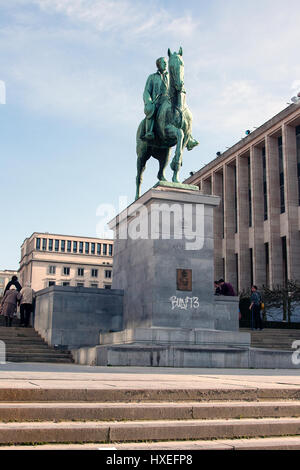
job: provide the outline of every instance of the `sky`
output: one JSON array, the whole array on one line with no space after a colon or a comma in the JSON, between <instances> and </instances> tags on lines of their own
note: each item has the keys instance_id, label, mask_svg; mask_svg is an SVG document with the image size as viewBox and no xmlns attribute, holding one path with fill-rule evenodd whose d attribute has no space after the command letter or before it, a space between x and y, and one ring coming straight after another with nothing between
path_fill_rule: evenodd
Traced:
<instances>
[{"instance_id":1,"label":"sky","mask_svg":"<svg viewBox=\"0 0 300 470\"><path fill-rule=\"evenodd\" d=\"M21 243L35 231L85 236L103 236L104 220L112 215L107 209L119 211L120 201L132 203L135 192L136 162L135 140L137 127L144 116L142 96L147 77L156 70L155 62L158 57L167 56L167 50L178 51L182 45L185 68L185 85L188 105L193 115L193 135L199 142L199 146L184 154L180 177L183 181L191 171L196 171L242 138L247 129L253 130L286 107L292 96L300 90L299 29L299 0L185 0L43 0L0 0L0 86L0 191L2 203L0 238L0 269L18 269ZM158 162L152 158L147 164L142 187L143 193L157 182ZM168 167L167 176L170 181L172 173ZM3 84L6 92L4 105Z\"/></svg>"}]
</instances>

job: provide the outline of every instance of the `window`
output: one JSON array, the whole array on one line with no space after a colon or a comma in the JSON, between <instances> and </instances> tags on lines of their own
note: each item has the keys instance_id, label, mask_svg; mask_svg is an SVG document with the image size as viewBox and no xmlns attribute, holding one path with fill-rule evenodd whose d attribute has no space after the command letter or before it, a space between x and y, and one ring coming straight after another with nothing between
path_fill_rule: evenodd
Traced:
<instances>
[{"instance_id":1,"label":"window","mask_svg":"<svg viewBox=\"0 0 300 470\"><path fill-rule=\"evenodd\" d=\"M56 274L56 266L51 265L50 267L49 265L49 274Z\"/></svg>"},{"instance_id":2,"label":"window","mask_svg":"<svg viewBox=\"0 0 300 470\"><path fill-rule=\"evenodd\" d=\"M110 270L106 270L105 273L105 278L107 278L111 279L112 275L112 271Z\"/></svg>"},{"instance_id":3,"label":"window","mask_svg":"<svg viewBox=\"0 0 300 470\"><path fill-rule=\"evenodd\" d=\"M263 174L263 185L264 205L264 220L267 220L268 218L268 205L267 186L267 181L266 162L266 150L264 146L262 149L262 154Z\"/></svg>"},{"instance_id":4,"label":"window","mask_svg":"<svg viewBox=\"0 0 300 470\"><path fill-rule=\"evenodd\" d=\"M238 294L239 284L239 261L238 254L235 254L235 258L236 272L236 291Z\"/></svg>"},{"instance_id":5,"label":"window","mask_svg":"<svg viewBox=\"0 0 300 470\"><path fill-rule=\"evenodd\" d=\"M279 174L280 194L280 212L283 213L285 212L285 208L284 181L284 171L283 152L282 141L282 137L278 137L278 146L279 166Z\"/></svg>"},{"instance_id":6,"label":"window","mask_svg":"<svg viewBox=\"0 0 300 470\"><path fill-rule=\"evenodd\" d=\"M83 242L79 242L79 253L83 253Z\"/></svg>"},{"instance_id":7,"label":"window","mask_svg":"<svg viewBox=\"0 0 300 470\"><path fill-rule=\"evenodd\" d=\"M58 252L59 250L59 240L56 239L55 242L55 251Z\"/></svg>"},{"instance_id":8,"label":"window","mask_svg":"<svg viewBox=\"0 0 300 470\"><path fill-rule=\"evenodd\" d=\"M70 275L70 268L68 267L64 267L63 270L63 274L66 275Z\"/></svg>"},{"instance_id":9,"label":"window","mask_svg":"<svg viewBox=\"0 0 300 470\"><path fill-rule=\"evenodd\" d=\"M84 276L84 268L78 268L77 273L78 276Z\"/></svg>"},{"instance_id":10,"label":"window","mask_svg":"<svg viewBox=\"0 0 300 470\"><path fill-rule=\"evenodd\" d=\"M234 166L234 209L235 227L235 233L239 232L238 231L238 223L237 206L237 175L236 166Z\"/></svg>"},{"instance_id":11,"label":"window","mask_svg":"<svg viewBox=\"0 0 300 470\"><path fill-rule=\"evenodd\" d=\"M251 166L250 157L248 157L248 192L249 210L249 227L252 227L252 203L251 184Z\"/></svg>"},{"instance_id":12,"label":"window","mask_svg":"<svg viewBox=\"0 0 300 470\"><path fill-rule=\"evenodd\" d=\"M79 283L81 282L77 283L77 287L84 287L84 283Z\"/></svg>"},{"instance_id":13,"label":"window","mask_svg":"<svg viewBox=\"0 0 300 470\"><path fill-rule=\"evenodd\" d=\"M103 255L107 255L107 244L103 244Z\"/></svg>"},{"instance_id":14,"label":"window","mask_svg":"<svg viewBox=\"0 0 300 470\"><path fill-rule=\"evenodd\" d=\"M91 272L91 276L94 277L98 277L98 269L92 269Z\"/></svg>"},{"instance_id":15,"label":"window","mask_svg":"<svg viewBox=\"0 0 300 470\"><path fill-rule=\"evenodd\" d=\"M53 239L49 239L48 244L48 250L51 251L53 250Z\"/></svg>"},{"instance_id":16,"label":"window","mask_svg":"<svg viewBox=\"0 0 300 470\"><path fill-rule=\"evenodd\" d=\"M88 254L89 254L89 243L87 242L85 242L85 253Z\"/></svg>"},{"instance_id":17,"label":"window","mask_svg":"<svg viewBox=\"0 0 300 470\"><path fill-rule=\"evenodd\" d=\"M297 126L296 129L296 140L297 158L297 168L298 186L298 203L300 206L300 126Z\"/></svg>"},{"instance_id":18,"label":"window","mask_svg":"<svg viewBox=\"0 0 300 470\"><path fill-rule=\"evenodd\" d=\"M95 243L91 243L91 254L95 254Z\"/></svg>"},{"instance_id":19,"label":"window","mask_svg":"<svg viewBox=\"0 0 300 470\"><path fill-rule=\"evenodd\" d=\"M65 240L61 240L61 251L64 252L65 252Z\"/></svg>"},{"instance_id":20,"label":"window","mask_svg":"<svg viewBox=\"0 0 300 470\"><path fill-rule=\"evenodd\" d=\"M71 242L69 239L67 242L67 252L69 252L70 254L71 250Z\"/></svg>"},{"instance_id":21,"label":"window","mask_svg":"<svg viewBox=\"0 0 300 470\"><path fill-rule=\"evenodd\" d=\"M264 244L265 248L265 271L266 287L269 287L269 244L267 243Z\"/></svg>"},{"instance_id":22,"label":"window","mask_svg":"<svg viewBox=\"0 0 300 470\"><path fill-rule=\"evenodd\" d=\"M101 255L101 244L99 243L97 243L97 255Z\"/></svg>"},{"instance_id":23,"label":"window","mask_svg":"<svg viewBox=\"0 0 300 470\"><path fill-rule=\"evenodd\" d=\"M286 238L285 236L281 238L282 242L282 257L283 275L283 285L285 286L287 285L288 277L287 255L287 243Z\"/></svg>"},{"instance_id":24,"label":"window","mask_svg":"<svg viewBox=\"0 0 300 470\"><path fill-rule=\"evenodd\" d=\"M36 241L36 249L39 250L40 250L41 243L41 239L39 238L37 238Z\"/></svg>"},{"instance_id":25,"label":"window","mask_svg":"<svg viewBox=\"0 0 300 470\"><path fill-rule=\"evenodd\" d=\"M113 252L113 245L110 244L109 247L109 256L112 256Z\"/></svg>"},{"instance_id":26,"label":"window","mask_svg":"<svg viewBox=\"0 0 300 470\"><path fill-rule=\"evenodd\" d=\"M107 289L111 289L111 285L105 285L104 288Z\"/></svg>"},{"instance_id":27,"label":"window","mask_svg":"<svg viewBox=\"0 0 300 470\"><path fill-rule=\"evenodd\" d=\"M249 251L250 253L250 278L251 286L253 285L254 281L253 263L253 250L251 247Z\"/></svg>"},{"instance_id":28,"label":"window","mask_svg":"<svg viewBox=\"0 0 300 470\"><path fill-rule=\"evenodd\" d=\"M43 238L42 246L42 250L45 251L47 248L47 239L45 238Z\"/></svg>"},{"instance_id":29,"label":"window","mask_svg":"<svg viewBox=\"0 0 300 470\"><path fill-rule=\"evenodd\" d=\"M55 281L49 281L48 286L50 287L55 285Z\"/></svg>"},{"instance_id":30,"label":"window","mask_svg":"<svg viewBox=\"0 0 300 470\"><path fill-rule=\"evenodd\" d=\"M77 253L78 245L77 241L73 241L73 253Z\"/></svg>"},{"instance_id":31,"label":"window","mask_svg":"<svg viewBox=\"0 0 300 470\"><path fill-rule=\"evenodd\" d=\"M91 283L91 287L94 288L98 288L98 284L94 283Z\"/></svg>"},{"instance_id":32,"label":"window","mask_svg":"<svg viewBox=\"0 0 300 470\"><path fill-rule=\"evenodd\" d=\"M62 284L62 286L70 286L70 282L68 282L64 281Z\"/></svg>"}]
</instances>

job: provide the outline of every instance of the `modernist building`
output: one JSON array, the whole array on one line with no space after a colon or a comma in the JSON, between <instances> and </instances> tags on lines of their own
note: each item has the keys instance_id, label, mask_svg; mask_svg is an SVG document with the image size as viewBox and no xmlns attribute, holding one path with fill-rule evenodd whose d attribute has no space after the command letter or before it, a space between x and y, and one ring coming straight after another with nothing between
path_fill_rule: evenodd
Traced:
<instances>
[{"instance_id":1,"label":"modernist building","mask_svg":"<svg viewBox=\"0 0 300 470\"><path fill-rule=\"evenodd\" d=\"M2 297L6 286L7 284L11 279L14 275L18 276L18 272L17 271L9 270L1 270L0 273L0 297Z\"/></svg>"},{"instance_id":2,"label":"modernist building","mask_svg":"<svg viewBox=\"0 0 300 470\"><path fill-rule=\"evenodd\" d=\"M190 177L184 182L198 185L203 193L221 196L221 203L214 213L215 259L215 278L223 277L241 290L247 288L252 284L271 286L282 285L289 279L300 279L300 108L300 104L292 104L223 153Z\"/></svg>"},{"instance_id":3,"label":"modernist building","mask_svg":"<svg viewBox=\"0 0 300 470\"><path fill-rule=\"evenodd\" d=\"M106 288L111 288L112 278L113 240L104 240L96 238L81 237L43 233L34 233L28 238L26 238L21 247L21 257L19 275L21 286L27 281L30 282L33 289L37 291L44 288L54 285Z\"/></svg>"}]
</instances>

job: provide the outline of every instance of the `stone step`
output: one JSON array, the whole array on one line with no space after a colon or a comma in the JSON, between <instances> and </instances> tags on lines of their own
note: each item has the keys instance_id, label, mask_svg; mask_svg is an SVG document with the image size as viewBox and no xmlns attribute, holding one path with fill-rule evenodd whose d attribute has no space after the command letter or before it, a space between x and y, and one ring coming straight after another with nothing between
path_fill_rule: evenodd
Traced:
<instances>
[{"instance_id":1,"label":"stone step","mask_svg":"<svg viewBox=\"0 0 300 470\"><path fill-rule=\"evenodd\" d=\"M73 362L72 356L66 353L46 352L42 352L39 351L35 352L14 353L8 352L7 354L6 361L9 362L61 362L65 361L69 363Z\"/></svg>"},{"instance_id":2,"label":"stone step","mask_svg":"<svg viewBox=\"0 0 300 470\"><path fill-rule=\"evenodd\" d=\"M36 337L6 337L5 339L1 338L0 339L6 343L7 344L18 344L22 345L31 344L46 344L44 340L42 338Z\"/></svg>"},{"instance_id":3,"label":"stone step","mask_svg":"<svg viewBox=\"0 0 300 470\"><path fill-rule=\"evenodd\" d=\"M127 442L199 439L209 440L214 439L232 439L250 437L268 437L294 435L300 434L300 418L266 418L262 419L230 419L224 420L218 419L212 420L156 421L106 422L62 422L58 423L48 422L8 423L0 424L0 444L19 443L50 443L67 442L71 443L82 442L97 442L102 443Z\"/></svg>"},{"instance_id":4,"label":"stone step","mask_svg":"<svg viewBox=\"0 0 300 470\"><path fill-rule=\"evenodd\" d=\"M142 451L146 450L159 452L163 450L177 451L178 450L225 450L229 451L236 450L300 450L300 437L296 436L281 436L279 437L273 437L238 439L222 439L209 441L205 440L181 441L160 441L144 443L125 443L101 444L97 443L79 444L50 444L28 445L24 446L20 445L1 446L1 450L49 450L78 450L82 451L97 450L109 451L118 450L122 451L131 450ZM152 458L156 458L155 453Z\"/></svg>"},{"instance_id":5,"label":"stone step","mask_svg":"<svg viewBox=\"0 0 300 470\"><path fill-rule=\"evenodd\" d=\"M66 403L74 402L95 403L133 403L131 402L153 403L172 402L170 403L187 402L209 402L213 403L223 401L237 401L241 402L245 401L254 402L300 400L300 388L294 387L284 387L246 388L248 389L229 386L228 389L222 388L166 388L162 389L148 388L138 388L134 389L128 388L79 388L51 388L51 384L48 388L40 388L29 386L20 388L16 387L0 387L0 402L20 402L33 403L40 402L44 404L45 402Z\"/></svg>"},{"instance_id":6,"label":"stone step","mask_svg":"<svg viewBox=\"0 0 300 470\"><path fill-rule=\"evenodd\" d=\"M105 421L158 420L227 419L300 417L300 401L274 401L272 402L211 402L169 403L165 402L155 403L76 403L0 403L0 421L4 422L45 421Z\"/></svg>"},{"instance_id":7,"label":"stone step","mask_svg":"<svg viewBox=\"0 0 300 470\"><path fill-rule=\"evenodd\" d=\"M26 351L30 352L30 350L35 351L44 351L55 352L59 350L54 348L53 348L44 343L38 344L34 344L30 343L26 344L19 344L13 343L9 344L5 343L6 347L6 351L16 352L20 351L21 352L26 352Z\"/></svg>"}]
</instances>

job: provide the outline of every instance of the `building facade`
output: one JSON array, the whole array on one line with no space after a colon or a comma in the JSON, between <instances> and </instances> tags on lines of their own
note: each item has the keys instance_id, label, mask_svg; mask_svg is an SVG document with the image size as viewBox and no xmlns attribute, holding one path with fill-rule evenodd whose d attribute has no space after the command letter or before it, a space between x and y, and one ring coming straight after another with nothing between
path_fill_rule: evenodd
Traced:
<instances>
[{"instance_id":1,"label":"building facade","mask_svg":"<svg viewBox=\"0 0 300 470\"><path fill-rule=\"evenodd\" d=\"M9 270L1 270L0 273L0 297L2 297L4 293L5 288L7 284L11 279L14 275L18 276L18 272L17 271Z\"/></svg>"},{"instance_id":2,"label":"building facade","mask_svg":"<svg viewBox=\"0 0 300 470\"><path fill-rule=\"evenodd\" d=\"M184 183L197 184L203 193L218 195L221 199L221 203L214 213L215 261L215 279L222 277L233 284L239 291L246 289L252 284L269 286L284 285L288 279L300 280L300 105L292 104L222 154L218 153L217 158L189 177Z\"/></svg>"},{"instance_id":3,"label":"building facade","mask_svg":"<svg viewBox=\"0 0 300 470\"><path fill-rule=\"evenodd\" d=\"M27 281L30 282L33 289L37 291L53 285L57 285L78 287L111 288L112 278L113 240L104 240L96 238L81 237L43 233L34 233L28 238L26 238L21 247L21 257L19 275L21 286Z\"/></svg>"}]
</instances>

